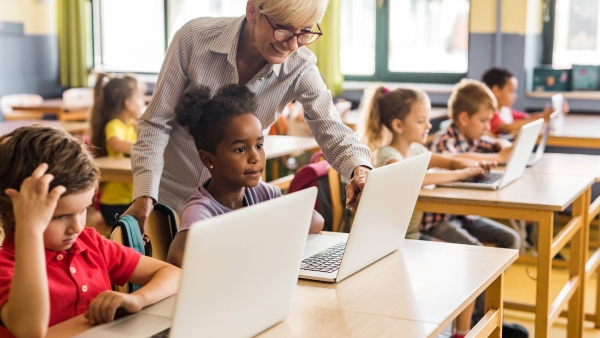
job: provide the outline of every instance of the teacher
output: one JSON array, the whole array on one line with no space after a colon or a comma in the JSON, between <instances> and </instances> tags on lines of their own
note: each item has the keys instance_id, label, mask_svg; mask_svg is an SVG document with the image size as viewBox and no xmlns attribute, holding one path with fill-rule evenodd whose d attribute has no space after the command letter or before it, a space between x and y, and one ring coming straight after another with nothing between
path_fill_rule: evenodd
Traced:
<instances>
[{"instance_id":1,"label":"teacher","mask_svg":"<svg viewBox=\"0 0 600 338\"><path fill-rule=\"evenodd\" d=\"M215 91L226 84L235 83L245 85L256 94L258 105L256 115L265 128L274 123L287 103L297 99L305 109L305 121L332 167L350 181L346 188L347 207L355 210L370 167L368 148L362 144L356 134L343 124L317 68L315 55L304 46L313 42L323 33L318 24L325 12L328 0L248 0L246 7L246 15L238 18L197 18L184 25L175 35L168 49L151 101L139 123L138 138L131 151L134 186L133 193L134 203L126 212L137 219L144 234L146 220L156 201L169 205L178 212L200 184L210 177L210 173L201 162L192 138L188 131L176 122L174 110L184 90L190 86L205 85Z\"/></svg>"}]
</instances>

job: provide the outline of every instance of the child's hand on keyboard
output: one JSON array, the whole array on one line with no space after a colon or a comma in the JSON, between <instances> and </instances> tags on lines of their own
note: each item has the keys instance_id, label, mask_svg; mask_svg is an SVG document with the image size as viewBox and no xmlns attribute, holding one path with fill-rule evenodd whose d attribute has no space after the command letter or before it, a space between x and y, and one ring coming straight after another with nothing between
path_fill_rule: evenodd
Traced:
<instances>
[{"instance_id":1,"label":"child's hand on keyboard","mask_svg":"<svg viewBox=\"0 0 600 338\"><path fill-rule=\"evenodd\" d=\"M479 167L470 167L458 170L457 171L461 173L461 180L465 180L472 177L479 177L484 178L487 174L487 173L483 168Z\"/></svg>"}]
</instances>

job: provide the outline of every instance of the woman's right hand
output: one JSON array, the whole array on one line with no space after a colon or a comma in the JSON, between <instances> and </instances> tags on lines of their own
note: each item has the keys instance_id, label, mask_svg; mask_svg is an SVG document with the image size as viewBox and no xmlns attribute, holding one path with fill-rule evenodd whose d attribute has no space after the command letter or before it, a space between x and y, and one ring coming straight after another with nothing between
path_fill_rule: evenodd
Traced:
<instances>
[{"instance_id":1,"label":"woman's right hand","mask_svg":"<svg viewBox=\"0 0 600 338\"><path fill-rule=\"evenodd\" d=\"M151 197L143 196L137 198L132 204L124 213L123 215L128 214L132 216L137 220L143 240L146 242L150 241L146 235L145 237L146 221L154 207L154 201Z\"/></svg>"},{"instance_id":2,"label":"woman's right hand","mask_svg":"<svg viewBox=\"0 0 600 338\"><path fill-rule=\"evenodd\" d=\"M22 183L19 191L12 189L6 189L5 193L10 197L13 204L14 217L20 228L29 228L32 230L43 233L52 219L57 203L61 196L66 192L66 188L62 185L54 187L50 192L49 190L50 183L54 178L53 174L46 173L48 166L46 163L41 163L33 172L30 177L27 177Z\"/></svg>"}]
</instances>

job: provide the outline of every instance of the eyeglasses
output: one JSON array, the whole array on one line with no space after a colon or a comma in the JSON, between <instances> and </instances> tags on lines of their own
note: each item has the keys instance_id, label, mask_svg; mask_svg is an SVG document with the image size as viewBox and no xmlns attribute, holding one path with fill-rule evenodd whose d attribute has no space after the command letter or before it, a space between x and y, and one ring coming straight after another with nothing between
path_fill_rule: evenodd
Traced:
<instances>
[{"instance_id":1,"label":"eyeglasses","mask_svg":"<svg viewBox=\"0 0 600 338\"><path fill-rule=\"evenodd\" d=\"M319 25L317 23L318 32L308 31L310 32L303 32L295 33L289 29L278 25L274 25L267 16L263 14L263 15L273 30L273 37L276 41L281 42L285 42L289 41L295 37L298 37L298 45L307 45L312 43L318 39L323 33Z\"/></svg>"}]
</instances>

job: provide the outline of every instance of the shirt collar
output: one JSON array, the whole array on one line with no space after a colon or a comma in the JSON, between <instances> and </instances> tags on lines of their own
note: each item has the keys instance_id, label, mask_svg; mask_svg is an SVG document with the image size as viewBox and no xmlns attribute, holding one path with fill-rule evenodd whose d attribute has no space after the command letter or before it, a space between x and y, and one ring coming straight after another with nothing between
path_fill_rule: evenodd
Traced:
<instances>
[{"instance_id":1,"label":"shirt collar","mask_svg":"<svg viewBox=\"0 0 600 338\"><path fill-rule=\"evenodd\" d=\"M477 147L477 141L473 140L470 141L465 138L463 134L459 132L454 123L451 123L449 127L448 128L452 135L453 135L457 142L463 150L468 151L473 151L472 149L478 148Z\"/></svg>"},{"instance_id":2,"label":"shirt collar","mask_svg":"<svg viewBox=\"0 0 600 338\"><path fill-rule=\"evenodd\" d=\"M242 27L246 20L245 16L242 16L230 22L220 34L218 38L211 43L209 50L218 53L227 55L227 60L231 65L236 66L237 47ZM265 74L269 74L272 70L276 76L279 76L282 65L280 64L272 64L268 63Z\"/></svg>"},{"instance_id":3,"label":"shirt collar","mask_svg":"<svg viewBox=\"0 0 600 338\"><path fill-rule=\"evenodd\" d=\"M57 255L62 254L68 254L72 256L75 256L88 249L88 247L83 241L77 240L73 244L68 250L64 251L54 251L45 249L46 262L47 263L54 259ZM2 244L2 250L13 255L15 254L15 249L14 242L4 237Z\"/></svg>"}]
</instances>

